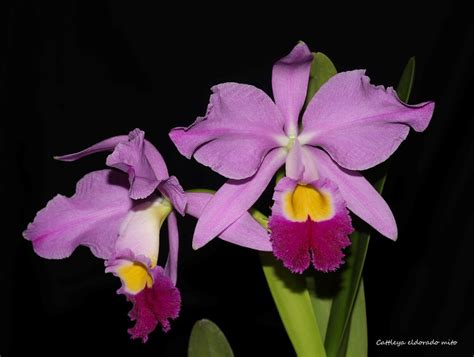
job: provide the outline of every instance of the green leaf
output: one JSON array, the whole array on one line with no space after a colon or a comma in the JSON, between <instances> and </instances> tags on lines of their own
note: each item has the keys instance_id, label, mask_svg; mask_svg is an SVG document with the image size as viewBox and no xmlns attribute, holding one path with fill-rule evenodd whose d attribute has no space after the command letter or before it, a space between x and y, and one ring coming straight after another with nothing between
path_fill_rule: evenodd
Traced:
<instances>
[{"instance_id":1,"label":"green leaf","mask_svg":"<svg viewBox=\"0 0 474 357\"><path fill-rule=\"evenodd\" d=\"M203 319L196 322L192 329L188 349L188 357L233 357L234 355L232 350L225 336L216 324L211 321L206 319Z\"/></svg>"},{"instance_id":2,"label":"green leaf","mask_svg":"<svg viewBox=\"0 0 474 357\"><path fill-rule=\"evenodd\" d=\"M397 93L400 99L406 103L408 102L411 92L414 79L415 71L415 57L411 57L405 67L398 85L397 88Z\"/></svg>"},{"instance_id":3,"label":"green leaf","mask_svg":"<svg viewBox=\"0 0 474 357\"><path fill-rule=\"evenodd\" d=\"M297 355L300 357L326 357L326 355L311 301L311 296L306 286L305 278L303 275L293 274L274 258L273 254L268 252L260 252L260 257L264 274L274 301L284 326ZM264 228L268 229L268 218L256 209L251 209L250 213Z\"/></svg>"},{"instance_id":4,"label":"green leaf","mask_svg":"<svg viewBox=\"0 0 474 357\"><path fill-rule=\"evenodd\" d=\"M329 58L325 54L318 52L313 54L313 60L311 65L310 76L308 87L306 100L306 104L308 104L314 95L320 88L324 83L337 73L336 68Z\"/></svg>"},{"instance_id":5,"label":"green leaf","mask_svg":"<svg viewBox=\"0 0 474 357\"><path fill-rule=\"evenodd\" d=\"M343 343L345 332L348 327L360 282L366 254L369 242L369 235L355 231L351 236L352 243L346 261L345 267L341 272L341 279L340 288L334 299L331 309L331 314L328 324L325 344L328 357L334 357L339 355L339 350Z\"/></svg>"},{"instance_id":6,"label":"green leaf","mask_svg":"<svg viewBox=\"0 0 474 357\"><path fill-rule=\"evenodd\" d=\"M313 276L306 276L306 285L310 294L312 304L314 313L317 321L320 333L322 340L326 339L325 338L333 300L332 296L323 295L319 296L317 292L318 290L316 286L315 277Z\"/></svg>"},{"instance_id":7,"label":"green leaf","mask_svg":"<svg viewBox=\"0 0 474 357\"><path fill-rule=\"evenodd\" d=\"M288 335L298 357L325 357L326 355L316 319L312 306L310 293L307 288L304 276L292 273L273 257L272 253L262 252L260 254L263 270L268 284L277 308Z\"/></svg>"},{"instance_id":8,"label":"green leaf","mask_svg":"<svg viewBox=\"0 0 474 357\"><path fill-rule=\"evenodd\" d=\"M185 192L194 193L209 193L214 194L217 192L214 190L202 188L197 188L195 189L190 189L185 191Z\"/></svg>"},{"instance_id":9,"label":"green leaf","mask_svg":"<svg viewBox=\"0 0 474 357\"><path fill-rule=\"evenodd\" d=\"M366 318L366 309L364 287L363 281L362 279L360 285L350 321L350 326L346 335L345 342L345 348L341 350L340 357L359 357L368 355L367 325Z\"/></svg>"},{"instance_id":10,"label":"green leaf","mask_svg":"<svg viewBox=\"0 0 474 357\"><path fill-rule=\"evenodd\" d=\"M251 208L249 211L249 212L256 221L261 225L266 228L267 228L268 224L268 217L256 209L255 208Z\"/></svg>"}]
</instances>

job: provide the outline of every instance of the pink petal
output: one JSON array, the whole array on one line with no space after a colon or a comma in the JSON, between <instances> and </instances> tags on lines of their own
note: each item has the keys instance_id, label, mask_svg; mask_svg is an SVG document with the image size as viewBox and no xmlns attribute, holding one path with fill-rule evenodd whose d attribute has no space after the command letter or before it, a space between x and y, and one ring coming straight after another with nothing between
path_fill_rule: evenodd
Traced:
<instances>
[{"instance_id":1,"label":"pink petal","mask_svg":"<svg viewBox=\"0 0 474 357\"><path fill-rule=\"evenodd\" d=\"M168 227L169 251L167 262L165 268L165 272L167 276L169 276L174 285L176 284L177 278L178 250L179 252L179 234L177 221L175 213L171 212L167 219Z\"/></svg>"},{"instance_id":2,"label":"pink petal","mask_svg":"<svg viewBox=\"0 0 474 357\"><path fill-rule=\"evenodd\" d=\"M112 151L119 143L124 142L128 140L128 136L122 135L106 139L79 152L71 154L59 156L55 156L54 158L61 161L74 161L89 155L100 152L107 151Z\"/></svg>"},{"instance_id":3,"label":"pink petal","mask_svg":"<svg viewBox=\"0 0 474 357\"><path fill-rule=\"evenodd\" d=\"M268 233L248 212L244 212L242 216L226 228L223 232L219 234L219 238L234 244L261 251L271 251L272 249ZM186 194L188 201L186 213L194 217L199 218L207 205L213 197L213 194L209 193L187 192Z\"/></svg>"},{"instance_id":4,"label":"pink petal","mask_svg":"<svg viewBox=\"0 0 474 357\"><path fill-rule=\"evenodd\" d=\"M172 176L167 179L161 182L158 188L163 195L169 199L175 209L182 215L184 215L186 203L186 198L184 194L184 191L182 187L175 176Z\"/></svg>"},{"instance_id":5,"label":"pink petal","mask_svg":"<svg viewBox=\"0 0 474 357\"><path fill-rule=\"evenodd\" d=\"M169 176L168 170L165 161L160 153L152 143L145 139L144 142L144 153L155 175L156 179L160 181L168 178Z\"/></svg>"},{"instance_id":6,"label":"pink petal","mask_svg":"<svg viewBox=\"0 0 474 357\"><path fill-rule=\"evenodd\" d=\"M299 180L303 183L307 183L315 181L319 179L319 174L316 163L312 154L310 150L305 149L308 147L302 147L301 152L301 160L304 167L302 180Z\"/></svg>"},{"instance_id":7,"label":"pink petal","mask_svg":"<svg viewBox=\"0 0 474 357\"><path fill-rule=\"evenodd\" d=\"M313 157L321 177L327 178L334 182L338 187L349 209L383 235L393 240L397 240L397 226L393 215L389 207L385 201L373 187L360 173L342 168L333 161L326 153L319 149L310 147L304 147L303 150L308 150Z\"/></svg>"},{"instance_id":8,"label":"pink petal","mask_svg":"<svg viewBox=\"0 0 474 357\"><path fill-rule=\"evenodd\" d=\"M294 180L299 181L303 178L305 167L303 161L301 146L298 140L296 140L290 150L288 155L286 159L286 165L285 172L286 170L286 175Z\"/></svg>"},{"instance_id":9,"label":"pink petal","mask_svg":"<svg viewBox=\"0 0 474 357\"><path fill-rule=\"evenodd\" d=\"M398 147L408 134L410 126L417 131L424 131L429 124L434 108L434 102L428 102L415 105L408 105L401 102L392 87L385 89L381 86L373 86L363 70L352 71L340 73L331 78L314 96L303 116L303 132L301 136L302 143L322 147L342 167L353 170L362 170L370 168L386 160Z\"/></svg>"},{"instance_id":10,"label":"pink petal","mask_svg":"<svg viewBox=\"0 0 474 357\"><path fill-rule=\"evenodd\" d=\"M281 114L276 106L264 92L252 86L234 83L225 83L213 87L206 117L197 119L195 123L187 128L175 128L169 134L181 154L190 159L193 154L197 161L209 167L227 178L238 179L248 178L256 172L268 152L279 145L278 139L284 135L283 128L284 122Z\"/></svg>"},{"instance_id":11,"label":"pink petal","mask_svg":"<svg viewBox=\"0 0 474 357\"><path fill-rule=\"evenodd\" d=\"M150 195L157 187L161 182L169 177L168 171L165 163L161 155L155 147L144 138L144 132L139 129L135 129L126 136L118 136L104 140L78 153L56 157L56 159L64 161L73 161L94 153L105 151L113 151L107 158L107 165L121 170L129 175L130 187L130 196L134 199L143 199Z\"/></svg>"},{"instance_id":12,"label":"pink petal","mask_svg":"<svg viewBox=\"0 0 474 357\"><path fill-rule=\"evenodd\" d=\"M153 192L164 177L157 177L145 153L145 145L144 132L138 129L136 129L130 133L127 141L122 142L117 145L112 153L107 158L107 165L121 170L129 175L130 187L130 196L134 199L140 199L145 198Z\"/></svg>"},{"instance_id":13,"label":"pink petal","mask_svg":"<svg viewBox=\"0 0 474 357\"><path fill-rule=\"evenodd\" d=\"M60 259L70 256L77 246L81 245L88 246L96 257L107 259L114 254L116 241L118 236L120 226L122 221L133 206L133 202L128 195L128 183L125 175L119 172L106 170L92 172L86 175L77 183L75 194L69 198L59 194L49 202L45 208L38 212L33 222L29 224L24 234L25 239L32 241L35 252L45 258Z\"/></svg>"},{"instance_id":14,"label":"pink petal","mask_svg":"<svg viewBox=\"0 0 474 357\"><path fill-rule=\"evenodd\" d=\"M269 153L255 175L250 178L243 180L230 180L221 187L216 193L205 209L198 221L195 231L193 241L193 248L198 249L206 244L239 218L253 205L265 189L275 173L285 161L286 153L284 149L278 149Z\"/></svg>"},{"instance_id":15,"label":"pink petal","mask_svg":"<svg viewBox=\"0 0 474 357\"><path fill-rule=\"evenodd\" d=\"M313 57L305 43L298 43L289 54L278 61L273 65L272 85L275 102L283 114L285 119L285 131L287 135L296 135L298 130L298 121L299 115L305 101L310 71L310 68Z\"/></svg>"}]
</instances>

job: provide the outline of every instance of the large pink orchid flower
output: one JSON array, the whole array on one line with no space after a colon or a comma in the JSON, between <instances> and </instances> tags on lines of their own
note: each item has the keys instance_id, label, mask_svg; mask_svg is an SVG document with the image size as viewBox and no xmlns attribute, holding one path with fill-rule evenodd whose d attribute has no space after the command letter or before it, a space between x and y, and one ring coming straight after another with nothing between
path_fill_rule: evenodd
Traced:
<instances>
[{"instance_id":1,"label":"large pink orchid flower","mask_svg":"<svg viewBox=\"0 0 474 357\"><path fill-rule=\"evenodd\" d=\"M191 126L172 129L170 136L182 155L196 160L229 179L218 191L206 207L196 226L192 246L197 249L209 242L251 207L265 189L276 172L285 164L287 177L280 181L275 189L273 210L269 223L273 252L293 272L303 272L312 261L317 270L330 271L339 268L343 258L342 248L350 244L348 237L352 230L348 209L365 221L383 235L393 240L397 239L397 227L392 213L386 202L358 171L371 168L386 160L408 135L410 127L419 132L425 130L429 123L434 109L433 101L410 106L400 101L394 89L371 85L363 70L343 72L334 76L322 86L301 114L307 91L312 54L304 43L299 43L288 55L275 63L272 78L274 101L262 91L252 86L238 83L225 83L214 86L206 115L197 119Z\"/></svg>"}]
</instances>

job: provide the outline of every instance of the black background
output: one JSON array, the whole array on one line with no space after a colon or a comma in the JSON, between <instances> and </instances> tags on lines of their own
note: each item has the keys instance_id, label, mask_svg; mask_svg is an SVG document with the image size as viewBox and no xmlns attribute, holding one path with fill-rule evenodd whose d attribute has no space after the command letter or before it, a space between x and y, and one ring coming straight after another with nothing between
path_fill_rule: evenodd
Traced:
<instances>
[{"instance_id":1,"label":"black background","mask_svg":"<svg viewBox=\"0 0 474 357\"><path fill-rule=\"evenodd\" d=\"M181 241L179 286L184 300L181 315L168 335L156 330L147 344L129 340L127 333L129 304L114 292L120 285L115 277L103 273L103 264L85 249L78 249L69 260L49 261L37 257L20 233L55 193L72 194L77 180L89 171L103 167L105 155L96 155L71 164L53 161L52 156L77 151L102 139L140 127L165 156L171 173L177 175L185 188L200 187L217 188L224 180L204 167L179 155L166 135L173 126L187 125L206 110L210 86L227 80L253 84L271 94L271 64L290 50L298 40L304 40L313 50L327 53L340 71L364 67L375 84L396 85L408 58L416 54L417 70L412 102L435 100L437 105L432 123L424 134L411 134L393 157L384 194L399 223L399 239L396 244L374 233L365 267L370 355L375 356L469 356L474 354L474 287L472 253L474 246L474 214L471 206L474 156L472 96L468 91L473 81L474 27L463 22L464 11L445 4L428 7L387 3L374 8L287 4L260 12L238 3L224 3L208 10L179 3L176 9L155 3L65 1L28 3L12 1L2 12L6 56L2 56L3 111L0 135L2 166L1 300L1 356L40 355L130 355L185 356L189 332L195 320L204 317L214 320L225 332L237 356L270 355L292 356L293 352L272 302L255 252L217 240L195 253L190 249L194 218L180 219ZM458 340L456 347L377 347L377 339L412 339ZM267 193L261 207L267 207L271 196Z\"/></svg>"}]
</instances>

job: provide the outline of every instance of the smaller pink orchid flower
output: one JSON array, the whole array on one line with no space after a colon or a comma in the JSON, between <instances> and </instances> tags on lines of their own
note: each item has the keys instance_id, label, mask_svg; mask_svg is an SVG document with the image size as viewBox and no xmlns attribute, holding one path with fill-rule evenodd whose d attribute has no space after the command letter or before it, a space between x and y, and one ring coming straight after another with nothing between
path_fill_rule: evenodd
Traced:
<instances>
[{"instance_id":1,"label":"smaller pink orchid flower","mask_svg":"<svg viewBox=\"0 0 474 357\"><path fill-rule=\"evenodd\" d=\"M193 156L199 162L229 179L218 191L206 207L196 226L192 247L197 249L206 244L237 219L253 205L282 165L286 164L286 177L275 187L274 204L269 224L273 253L293 272L303 272L312 261L315 268L322 271L333 271L341 265L344 257L342 249L350 244L348 236L353 230L347 208L391 240L397 239L397 227L392 212L385 201L358 171L373 167L388 159L408 135L410 127L419 132L424 131L430 122L434 108L433 101L415 105L408 105L400 101L394 89L371 85L363 70L343 72L334 76L322 86L301 114L307 91L312 54L304 43L299 43L288 55L275 63L272 78L274 101L262 91L252 86L238 83L225 83L214 86L206 115L197 119L191 126L172 129L170 136L181 154L189 159Z\"/></svg>"},{"instance_id":2,"label":"smaller pink orchid flower","mask_svg":"<svg viewBox=\"0 0 474 357\"><path fill-rule=\"evenodd\" d=\"M149 335L159 324L166 333L170 328L169 320L178 318L181 302L180 292L176 287L179 240L177 221L174 209L182 214L186 211L197 218L213 195L206 193L184 193L176 178L170 177L163 158L154 146L144 138L144 131L136 129L127 136L117 136L103 141L79 153L58 157L61 161L72 161L93 153L103 151L113 151L107 158L107 163L113 169L95 171L86 175L77 183L76 192L71 198L57 195L40 211L24 233L24 237L32 242L34 251L42 257L50 259L62 259L70 256L79 245L88 246L94 255L105 260L106 270L121 279L122 287L117 291L134 304L129 317L137 323L128 330L132 338L141 338L145 343ZM221 238L236 243L239 237L246 235L265 241L266 233L247 213L221 233ZM163 268L158 265L160 242L160 229L166 219L168 226L169 250L166 264Z\"/></svg>"},{"instance_id":3,"label":"smaller pink orchid flower","mask_svg":"<svg viewBox=\"0 0 474 357\"><path fill-rule=\"evenodd\" d=\"M40 211L24 233L24 237L32 242L34 251L43 258L62 259L70 256L79 245L88 246L94 255L105 260L106 270L120 278L123 286L117 291L134 304L129 316L137 323L128 331L133 338L141 338L144 342L159 323L166 332L170 327L169 320L178 317L182 298L175 285L177 280L178 230L174 207L180 212L184 212L186 200L183 190L175 177L169 177L163 158L152 144L145 140L143 131L136 129L127 136L117 136L103 141L78 153L57 157L60 161L72 161L93 153L103 151L113 151L107 158L107 164L120 170L109 169L91 172L83 177L77 184L75 194L69 198L58 194ZM166 267L162 268L158 264L160 228L166 219L168 221L169 251Z\"/></svg>"}]
</instances>

